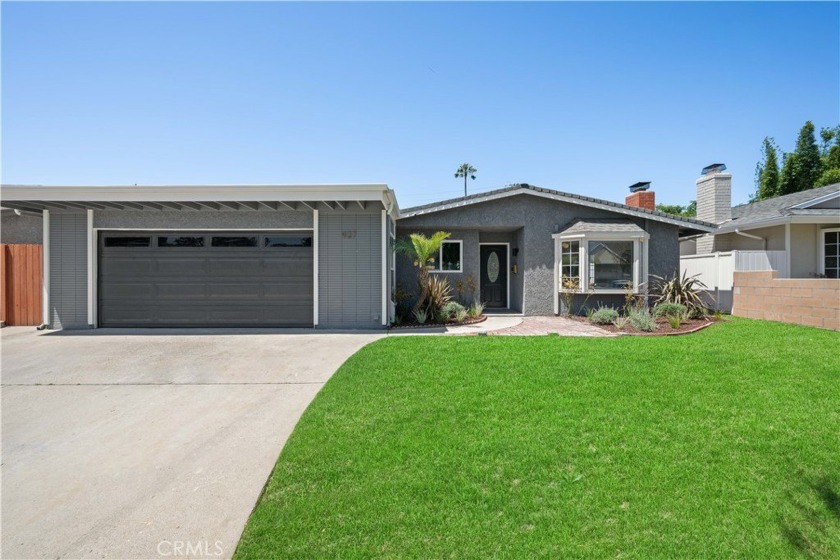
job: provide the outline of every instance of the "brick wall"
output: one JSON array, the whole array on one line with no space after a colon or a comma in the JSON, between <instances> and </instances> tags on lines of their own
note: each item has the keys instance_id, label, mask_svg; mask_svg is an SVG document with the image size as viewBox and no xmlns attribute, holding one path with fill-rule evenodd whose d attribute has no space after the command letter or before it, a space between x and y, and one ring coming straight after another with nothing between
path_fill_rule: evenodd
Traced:
<instances>
[{"instance_id":1,"label":"brick wall","mask_svg":"<svg viewBox=\"0 0 840 560\"><path fill-rule=\"evenodd\" d=\"M734 272L733 315L750 318L772 320L836 330L840 330L840 279L784 279L776 278L776 271L762 271L758 272Z\"/></svg>"}]
</instances>

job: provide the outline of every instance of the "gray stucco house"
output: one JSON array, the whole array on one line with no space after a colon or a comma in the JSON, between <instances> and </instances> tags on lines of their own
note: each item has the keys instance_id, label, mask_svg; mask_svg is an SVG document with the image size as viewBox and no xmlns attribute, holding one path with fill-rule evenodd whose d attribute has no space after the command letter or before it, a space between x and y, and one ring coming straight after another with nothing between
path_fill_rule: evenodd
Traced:
<instances>
[{"instance_id":1,"label":"gray stucco house","mask_svg":"<svg viewBox=\"0 0 840 560\"><path fill-rule=\"evenodd\" d=\"M463 301L481 300L491 309L503 309L530 315L550 315L562 312L560 291L571 288L580 295L574 298L579 306L586 299L588 305L622 305L628 286L636 293L644 293L650 285L649 275L670 276L679 270L679 237L713 231L714 224L655 211L654 198L646 183L637 183L624 204L522 184L483 193L402 210L397 225L397 237L419 232L447 231L452 234L442 248L435 273L447 275ZM397 287L410 292L416 289L411 263L397 256Z\"/></svg>"},{"instance_id":2,"label":"gray stucco house","mask_svg":"<svg viewBox=\"0 0 840 560\"><path fill-rule=\"evenodd\" d=\"M339 185L188 186L2 186L2 207L40 218L44 254L43 323L50 328L141 327L259 327L384 328L393 320L395 287L411 290L416 286L412 264L396 259L392 247L397 236L415 232L449 231L452 235L442 249L435 274L447 275L463 300L482 299L490 309L503 309L534 316L560 313L560 289L575 284L579 302L589 293L591 303L621 304L628 286L638 293L646 291L651 274L667 276L679 269L679 236L712 232L714 224L653 211L653 194L641 183L623 204L521 184L507 188L400 211L394 192L383 184Z\"/></svg>"}]
</instances>

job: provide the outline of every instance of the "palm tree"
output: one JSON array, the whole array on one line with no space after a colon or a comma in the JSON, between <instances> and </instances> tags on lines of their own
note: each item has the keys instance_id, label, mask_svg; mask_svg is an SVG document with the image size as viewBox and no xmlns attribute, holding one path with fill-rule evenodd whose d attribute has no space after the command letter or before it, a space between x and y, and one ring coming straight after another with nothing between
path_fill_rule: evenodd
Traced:
<instances>
[{"instance_id":1,"label":"palm tree","mask_svg":"<svg viewBox=\"0 0 840 560\"><path fill-rule=\"evenodd\" d=\"M439 231L430 237L417 233L410 234L408 238L401 238L396 240L395 247L396 251L412 259L414 265L418 270L418 282L420 293L412 311L412 313L422 308L428 296L430 280L429 269L438 255L442 242L449 237L450 233Z\"/></svg>"},{"instance_id":2,"label":"palm tree","mask_svg":"<svg viewBox=\"0 0 840 560\"><path fill-rule=\"evenodd\" d=\"M474 180L476 179L475 173L477 173L477 169L467 163L463 163L457 170L455 173L455 178L459 178L463 177L464 181L464 196L467 197L467 178Z\"/></svg>"}]
</instances>

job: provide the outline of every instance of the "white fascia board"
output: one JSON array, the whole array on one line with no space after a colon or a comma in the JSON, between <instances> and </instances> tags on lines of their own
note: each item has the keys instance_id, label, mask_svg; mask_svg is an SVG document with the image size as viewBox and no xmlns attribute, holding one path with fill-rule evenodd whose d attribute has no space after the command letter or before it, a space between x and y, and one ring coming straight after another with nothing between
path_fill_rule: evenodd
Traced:
<instances>
[{"instance_id":1,"label":"white fascia board","mask_svg":"<svg viewBox=\"0 0 840 560\"><path fill-rule=\"evenodd\" d=\"M790 208L795 209L806 209L810 207L833 199L840 198L840 187L837 191L826 194L821 196L790 207Z\"/></svg>"},{"instance_id":2,"label":"white fascia board","mask_svg":"<svg viewBox=\"0 0 840 560\"><path fill-rule=\"evenodd\" d=\"M584 232L568 234L558 233L552 235L553 238L567 240L586 239L610 241L609 240L641 239L648 240L650 236L648 232L620 232L598 231L593 231L589 232Z\"/></svg>"},{"instance_id":3,"label":"white fascia board","mask_svg":"<svg viewBox=\"0 0 840 560\"><path fill-rule=\"evenodd\" d=\"M536 191L523 188L489 195L472 199L458 201L443 205L406 213L399 217L406 218L472 205L483 202L524 194L532 195L577 205L585 206L636 217L648 219L682 227L690 227L701 231L712 232L715 228L680 220L634 210L630 208L616 206L550 193Z\"/></svg>"},{"instance_id":4,"label":"white fascia board","mask_svg":"<svg viewBox=\"0 0 840 560\"><path fill-rule=\"evenodd\" d=\"M2 199L10 201L88 201L171 201L175 202L199 200L204 201L277 201L281 200L298 201L314 201L327 200L350 201L360 200L382 202L393 200L392 207L396 207L396 198L386 184L332 184L328 185L188 185L156 186L30 186L2 185Z\"/></svg>"}]
</instances>

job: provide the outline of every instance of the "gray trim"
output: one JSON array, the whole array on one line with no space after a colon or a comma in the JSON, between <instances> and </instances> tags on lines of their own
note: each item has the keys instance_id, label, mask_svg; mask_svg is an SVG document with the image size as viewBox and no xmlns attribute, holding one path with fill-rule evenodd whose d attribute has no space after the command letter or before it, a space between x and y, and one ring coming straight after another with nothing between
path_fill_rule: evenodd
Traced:
<instances>
[{"instance_id":1,"label":"gray trim","mask_svg":"<svg viewBox=\"0 0 840 560\"><path fill-rule=\"evenodd\" d=\"M253 229L312 228L313 223L312 212L280 211L226 210L207 212L183 212L175 210L149 211L139 211L101 210L94 213L94 228L103 229L119 229L123 228L144 229L200 229L204 230L215 229Z\"/></svg>"}]
</instances>

